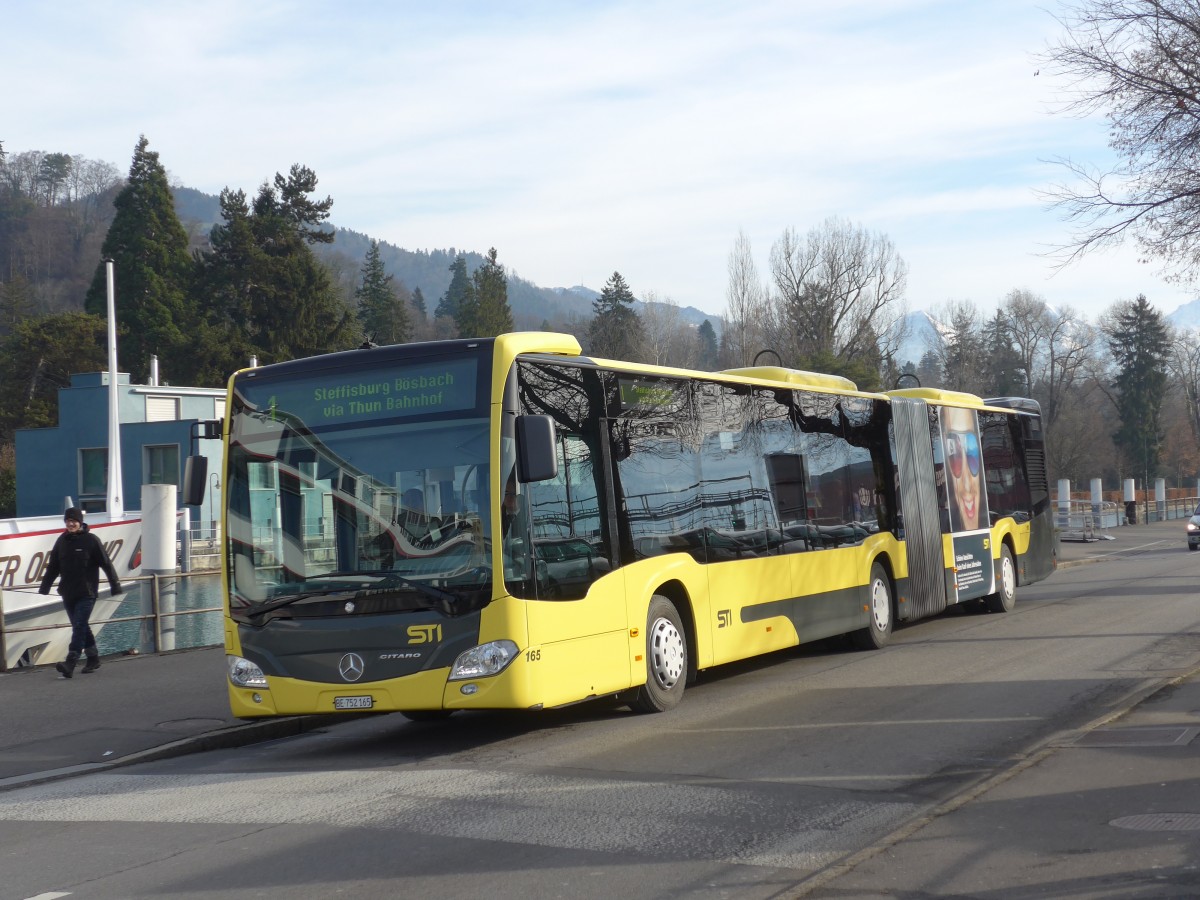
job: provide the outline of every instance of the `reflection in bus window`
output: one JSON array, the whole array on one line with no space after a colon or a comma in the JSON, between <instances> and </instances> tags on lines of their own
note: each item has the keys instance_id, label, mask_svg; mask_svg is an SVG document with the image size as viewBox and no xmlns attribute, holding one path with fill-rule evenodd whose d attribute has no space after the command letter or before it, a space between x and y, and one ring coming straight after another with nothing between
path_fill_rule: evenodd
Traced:
<instances>
[{"instance_id":1,"label":"reflection in bus window","mask_svg":"<svg viewBox=\"0 0 1200 900\"><path fill-rule=\"evenodd\" d=\"M627 381L619 377L620 416L614 424L617 492L628 528L629 560L675 552L687 552L700 562L705 561L704 522L697 465L697 431L688 383L664 378L643 378Z\"/></svg>"},{"instance_id":2,"label":"reflection in bus window","mask_svg":"<svg viewBox=\"0 0 1200 900\"><path fill-rule=\"evenodd\" d=\"M448 586L461 577L478 583L477 571L486 566L487 420L377 427L368 422L322 433L309 430L276 407L269 421L240 411L230 448L229 536L235 557L244 557L253 565L233 564L234 608L265 598L274 586L323 578L389 571Z\"/></svg>"},{"instance_id":3,"label":"reflection in bus window","mask_svg":"<svg viewBox=\"0 0 1200 900\"><path fill-rule=\"evenodd\" d=\"M583 597L594 580L611 569L606 531L607 512L597 499L605 492L596 449L601 441L599 422L603 399L596 374L575 367L523 364L519 367L522 410L529 413L550 415L555 422L558 441L558 475L553 479L518 486L528 510L528 532L505 537L507 553L522 553L526 542L533 544L532 567L522 568L523 577L512 579L509 586L516 596L550 599L577 599Z\"/></svg>"},{"instance_id":4,"label":"reflection in bus window","mask_svg":"<svg viewBox=\"0 0 1200 900\"><path fill-rule=\"evenodd\" d=\"M701 383L699 392L703 439L700 457L701 483L701 502L710 552L707 557L711 562L724 553L733 552L735 557L776 555L787 551L788 538L782 531L772 491L774 486L768 469L769 451L774 445L768 429L764 427L760 397L748 386Z\"/></svg>"},{"instance_id":5,"label":"reflection in bus window","mask_svg":"<svg viewBox=\"0 0 1200 900\"><path fill-rule=\"evenodd\" d=\"M1021 420L1006 414L980 412L978 417L982 446L987 503L993 523L1000 518L1011 516L1018 522L1029 521L1031 506L1029 480L1021 470L1013 430L1021 427Z\"/></svg>"}]
</instances>

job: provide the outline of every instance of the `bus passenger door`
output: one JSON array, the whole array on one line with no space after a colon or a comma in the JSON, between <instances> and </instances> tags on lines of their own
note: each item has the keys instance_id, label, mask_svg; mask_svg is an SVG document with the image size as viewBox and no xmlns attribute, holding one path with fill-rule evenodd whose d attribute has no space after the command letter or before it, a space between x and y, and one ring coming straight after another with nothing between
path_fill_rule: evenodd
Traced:
<instances>
[{"instance_id":1,"label":"bus passenger door","mask_svg":"<svg viewBox=\"0 0 1200 900\"><path fill-rule=\"evenodd\" d=\"M521 408L526 413L550 416L555 426L558 474L551 478L519 485L528 513L528 541L533 553L531 578L512 589L526 601L530 641L540 649L539 676L546 689L545 704L550 705L627 688L630 680L627 621L622 574L614 571L609 493L602 443L607 423L597 414L603 412L596 373L571 367L541 364L523 364L520 369Z\"/></svg>"}]
</instances>

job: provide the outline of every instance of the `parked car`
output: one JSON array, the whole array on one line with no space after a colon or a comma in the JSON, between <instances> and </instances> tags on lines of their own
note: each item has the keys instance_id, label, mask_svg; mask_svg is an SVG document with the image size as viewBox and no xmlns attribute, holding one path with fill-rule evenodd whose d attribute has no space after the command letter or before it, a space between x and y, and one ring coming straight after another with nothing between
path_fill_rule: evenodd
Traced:
<instances>
[{"instance_id":1,"label":"parked car","mask_svg":"<svg viewBox=\"0 0 1200 900\"><path fill-rule=\"evenodd\" d=\"M1186 530L1189 550L1194 551L1200 548L1200 506L1198 506L1187 523Z\"/></svg>"}]
</instances>

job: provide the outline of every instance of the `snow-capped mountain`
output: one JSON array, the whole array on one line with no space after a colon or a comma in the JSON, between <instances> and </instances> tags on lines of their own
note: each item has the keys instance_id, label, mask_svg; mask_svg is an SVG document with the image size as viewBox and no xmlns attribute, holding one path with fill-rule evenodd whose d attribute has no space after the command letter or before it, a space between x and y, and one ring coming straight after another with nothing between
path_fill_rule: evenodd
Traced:
<instances>
[{"instance_id":1,"label":"snow-capped mountain","mask_svg":"<svg viewBox=\"0 0 1200 900\"><path fill-rule=\"evenodd\" d=\"M896 359L897 364L902 367L906 363L918 364L927 351L939 349L942 345L946 328L925 310L917 310L909 313L901 320L899 326L903 331Z\"/></svg>"},{"instance_id":2,"label":"snow-capped mountain","mask_svg":"<svg viewBox=\"0 0 1200 900\"><path fill-rule=\"evenodd\" d=\"M1175 327L1182 330L1200 330L1200 298L1183 305L1173 312L1165 316L1166 320Z\"/></svg>"}]
</instances>

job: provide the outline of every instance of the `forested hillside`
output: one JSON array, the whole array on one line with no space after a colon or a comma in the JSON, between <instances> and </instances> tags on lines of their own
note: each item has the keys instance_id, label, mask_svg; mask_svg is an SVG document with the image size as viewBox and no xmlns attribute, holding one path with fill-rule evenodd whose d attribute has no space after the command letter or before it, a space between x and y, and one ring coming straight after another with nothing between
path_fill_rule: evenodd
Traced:
<instances>
[{"instance_id":1,"label":"forested hillside","mask_svg":"<svg viewBox=\"0 0 1200 900\"><path fill-rule=\"evenodd\" d=\"M228 187L218 198L168 181L166 169L142 137L126 176L113 164L62 153L0 150L0 516L12 513L12 437L16 429L57 425L57 394L75 372L102 370L106 366L104 257L114 260L121 369L139 383L147 378L151 357L159 357L163 377L175 384L217 386L253 356L264 363L358 346L364 340L392 342L494 334L496 329L555 329L575 334L586 348L600 293L584 288L544 289L516 275L496 248L408 250L332 224L333 198L319 195L317 174L298 164L262 183L255 194ZM649 338L635 356L654 362L716 367L716 318L666 302L641 303L630 295L628 302L645 316L623 320L623 327Z\"/></svg>"}]
</instances>

